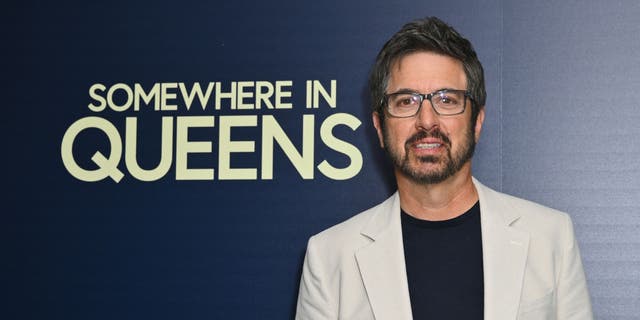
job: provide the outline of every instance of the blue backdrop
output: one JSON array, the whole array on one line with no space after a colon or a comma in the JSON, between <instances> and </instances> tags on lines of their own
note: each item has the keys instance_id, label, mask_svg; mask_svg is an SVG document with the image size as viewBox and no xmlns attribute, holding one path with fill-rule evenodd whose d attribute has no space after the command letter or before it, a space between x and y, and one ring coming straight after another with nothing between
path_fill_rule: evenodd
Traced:
<instances>
[{"instance_id":1,"label":"blue backdrop","mask_svg":"<svg viewBox=\"0 0 640 320\"><path fill-rule=\"evenodd\" d=\"M640 314L640 240L637 229L640 224L640 180L637 103L640 99L640 68L637 18L640 8L633 0L606 4L577 2L533 4L528 1L414 1L353 3L347 1L290 2L230 1L220 3L128 2L89 3L76 1L63 3L25 1L7 4L2 13L2 80L5 186L1 225L4 304L0 317L7 319L287 319L293 316L301 265L308 237L377 203L395 190L390 169L375 140L366 88L368 70L382 44L407 21L429 15L440 16L473 42L485 68L488 96L487 119L474 162L474 175L489 186L569 212L574 217L597 318L630 319ZM159 166L163 158L169 164L148 182L132 171L132 162L149 171ZM310 79L321 87L316 109L306 83ZM202 85L202 98L190 97L194 84ZM92 158L97 150L109 160L104 164ZM235 101L223 95L235 85ZM78 165L75 171L62 159L66 157ZM204 98L209 83L214 83L208 100ZM83 123L92 128L72 130ZM140 110L134 110L136 94Z\"/></svg>"}]
</instances>

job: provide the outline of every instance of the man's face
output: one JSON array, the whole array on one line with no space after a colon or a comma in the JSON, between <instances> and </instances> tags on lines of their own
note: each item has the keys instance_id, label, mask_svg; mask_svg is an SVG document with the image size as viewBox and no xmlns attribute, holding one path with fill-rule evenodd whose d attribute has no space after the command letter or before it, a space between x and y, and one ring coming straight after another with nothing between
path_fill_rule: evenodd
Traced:
<instances>
[{"instance_id":1,"label":"man's face","mask_svg":"<svg viewBox=\"0 0 640 320\"><path fill-rule=\"evenodd\" d=\"M479 137L484 117L484 110L480 110L476 124L471 124L471 103L468 99L464 113L452 116L440 116L435 113L429 101L425 100L419 112L414 118L394 118L386 115L383 125L378 114L372 115L381 145L388 153L396 169L396 173L420 184L435 184L446 180L463 170L470 175L470 162L476 142ZM415 52L404 57L392 65L386 93L390 93L405 90L426 94L442 89L453 89L466 90L466 77L461 62L450 57L427 52Z\"/></svg>"}]
</instances>

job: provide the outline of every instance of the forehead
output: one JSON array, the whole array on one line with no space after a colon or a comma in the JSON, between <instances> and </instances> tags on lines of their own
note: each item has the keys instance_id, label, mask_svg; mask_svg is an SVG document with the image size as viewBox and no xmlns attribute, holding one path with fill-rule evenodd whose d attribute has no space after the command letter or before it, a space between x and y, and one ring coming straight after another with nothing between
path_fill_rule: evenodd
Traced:
<instances>
[{"instance_id":1,"label":"forehead","mask_svg":"<svg viewBox=\"0 0 640 320\"><path fill-rule=\"evenodd\" d=\"M466 90L466 77L462 63L458 60L448 56L430 52L416 52L403 56L391 65L387 92L392 92L404 89L409 89L419 91L425 93L445 88Z\"/></svg>"}]
</instances>

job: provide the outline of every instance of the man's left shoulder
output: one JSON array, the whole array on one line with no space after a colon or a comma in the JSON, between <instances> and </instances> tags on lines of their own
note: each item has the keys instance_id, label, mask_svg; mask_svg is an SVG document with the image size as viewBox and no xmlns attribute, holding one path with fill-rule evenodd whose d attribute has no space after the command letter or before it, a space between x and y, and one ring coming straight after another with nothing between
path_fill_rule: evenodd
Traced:
<instances>
[{"instance_id":1,"label":"man's left shoulder","mask_svg":"<svg viewBox=\"0 0 640 320\"><path fill-rule=\"evenodd\" d=\"M508 194L497 192L504 202L508 205L515 211L525 217L531 217L537 219L549 221L560 220L565 220L569 218L568 214L562 211L543 205L542 204Z\"/></svg>"},{"instance_id":2,"label":"man's left shoulder","mask_svg":"<svg viewBox=\"0 0 640 320\"><path fill-rule=\"evenodd\" d=\"M549 235L571 231L572 223L569 215L565 212L528 200L504 193L482 186L482 192L486 201L491 202L490 210L500 211L508 224L512 227L526 230L532 232L541 233Z\"/></svg>"}]
</instances>

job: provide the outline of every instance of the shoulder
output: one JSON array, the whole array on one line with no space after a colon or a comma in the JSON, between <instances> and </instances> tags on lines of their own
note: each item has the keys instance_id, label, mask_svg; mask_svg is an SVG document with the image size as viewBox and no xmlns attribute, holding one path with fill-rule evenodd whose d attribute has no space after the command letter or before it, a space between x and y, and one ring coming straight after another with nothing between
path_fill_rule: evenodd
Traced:
<instances>
[{"instance_id":1,"label":"shoulder","mask_svg":"<svg viewBox=\"0 0 640 320\"><path fill-rule=\"evenodd\" d=\"M527 217L530 216L538 219L547 220L547 219L554 220L558 219L563 220L569 217L566 213L558 210L535 202L489 189L491 192L495 193L495 197L500 199L512 210L517 213Z\"/></svg>"},{"instance_id":2,"label":"shoulder","mask_svg":"<svg viewBox=\"0 0 640 320\"><path fill-rule=\"evenodd\" d=\"M393 217L394 208L397 204L399 210L399 204L393 203L398 201L396 193L381 203L360 213L313 236L309 239L307 252L316 252L325 257L331 256L338 257L346 255L351 255L359 248L372 242L365 231L380 228L387 228Z\"/></svg>"},{"instance_id":3,"label":"shoulder","mask_svg":"<svg viewBox=\"0 0 640 320\"><path fill-rule=\"evenodd\" d=\"M329 244L334 242L343 243L348 243L351 239L355 237L359 238L362 237L361 233L364 228L371 223L373 219L388 214L390 207L395 195L393 195L383 202L377 205L359 213L350 218L327 229L311 237L310 241Z\"/></svg>"},{"instance_id":4,"label":"shoulder","mask_svg":"<svg viewBox=\"0 0 640 320\"><path fill-rule=\"evenodd\" d=\"M568 214L559 210L531 201L497 191L494 190L480 184L476 184L477 188L483 196L481 200L481 210L489 211L481 214L489 216L498 216L506 224L514 228L526 231L536 238L543 239L545 238L552 242L557 241L562 242L566 241L573 236L573 229L571 220ZM483 207L483 199L485 203Z\"/></svg>"},{"instance_id":5,"label":"shoulder","mask_svg":"<svg viewBox=\"0 0 640 320\"><path fill-rule=\"evenodd\" d=\"M484 208L491 212L491 214L498 213L506 220L515 220L522 217L546 221L564 220L568 218L567 214L561 211L545 206L541 204L504 193L494 190L482 184L478 181L474 179L474 183L479 195L481 206L484 204ZM512 221L506 221L509 223Z\"/></svg>"}]
</instances>

